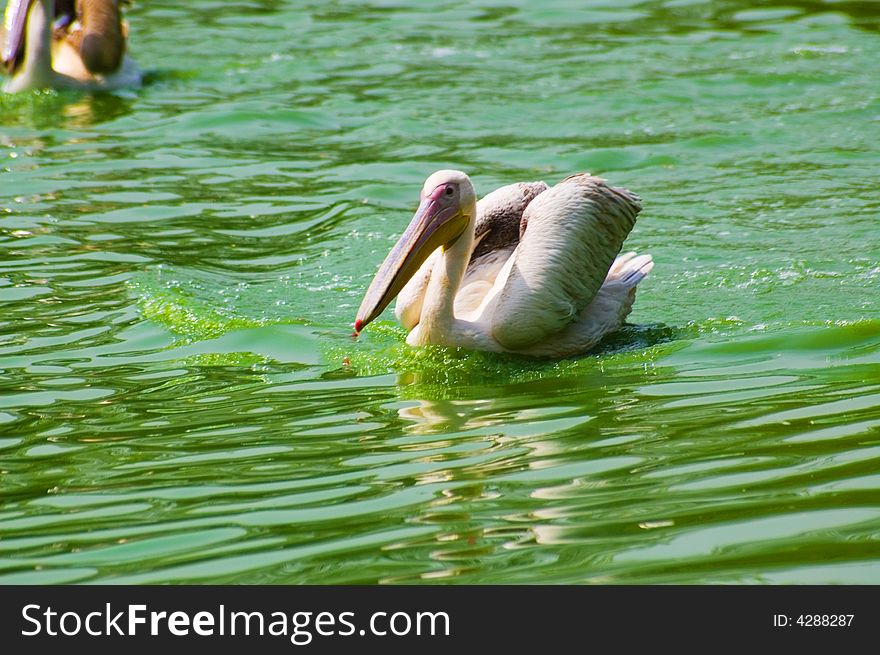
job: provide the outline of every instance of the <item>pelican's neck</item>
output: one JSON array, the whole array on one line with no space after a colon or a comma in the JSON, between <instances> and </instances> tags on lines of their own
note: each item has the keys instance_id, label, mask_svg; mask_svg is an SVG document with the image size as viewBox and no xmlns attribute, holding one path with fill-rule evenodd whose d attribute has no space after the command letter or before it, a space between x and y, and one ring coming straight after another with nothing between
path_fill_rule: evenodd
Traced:
<instances>
[{"instance_id":1,"label":"pelican's neck","mask_svg":"<svg viewBox=\"0 0 880 655\"><path fill-rule=\"evenodd\" d=\"M453 331L455 323L454 306L455 297L463 280L473 247L476 210L473 206L470 210L471 218L463 233L447 248L442 251L434 266L424 299L416 338L418 345L447 343Z\"/></svg>"},{"instance_id":2,"label":"pelican's neck","mask_svg":"<svg viewBox=\"0 0 880 655\"><path fill-rule=\"evenodd\" d=\"M52 39L51 16L52 11L51 0L34 0L29 8L26 28L24 57L19 71L9 85L22 88L36 88L49 86L55 75L52 66Z\"/></svg>"}]
</instances>

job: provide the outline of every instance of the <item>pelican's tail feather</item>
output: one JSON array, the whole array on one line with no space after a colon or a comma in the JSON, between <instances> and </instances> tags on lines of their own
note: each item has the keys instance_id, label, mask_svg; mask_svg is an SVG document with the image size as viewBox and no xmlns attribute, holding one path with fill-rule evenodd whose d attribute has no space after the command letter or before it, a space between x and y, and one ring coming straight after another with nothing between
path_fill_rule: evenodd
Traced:
<instances>
[{"instance_id":1,"label":"pelican's tail feather","mask_svg":"<svg viewBox=\"0 0 880 655\"><path fill-rule=\"evenodd\" d=\"M638 255L634 252L630 252L619 256L614 262L609 270L603 285L612 284L621 284L634 289L650 272L653 269L654 263L650 254Z\"/></svg>"},{"instance_id":2,"label":"pelican's tail feather","mask_svg":"<svg viewBox=\"0 0 880 655\"><path fill-rule=\"evenodd\" d=\"M636 287L650 272L655 265L650 254L638 255L634 252L628 252L616 258L610 269L602 286L594 302L598 306L605 306L609 314L618 316L620 326L630 313L635 299Z\"/></svg>"}]
</instances>

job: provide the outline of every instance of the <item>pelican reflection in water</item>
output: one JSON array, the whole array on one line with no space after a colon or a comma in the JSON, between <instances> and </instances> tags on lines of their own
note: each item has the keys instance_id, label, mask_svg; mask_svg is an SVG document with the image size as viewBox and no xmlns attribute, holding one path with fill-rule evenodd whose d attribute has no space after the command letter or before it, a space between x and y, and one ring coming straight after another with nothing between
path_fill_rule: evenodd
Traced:
<instances>
[{"instance_id":1,"label":"pelican reflection in water","mask_svg":"<svg viewBox=\"0 0 880 655\"><path fill-rule=\"evenodd\" d=\"M9 77L3 89L10 92L47 88L95 90L109 90L139 86L142 78L138 65L126 54L127 26L121 18L120 0L9 0L0 37L3 65Z\"/></svg>"},{"instance_id":2,"label":"pelican reflection in water","mask_svg":"<svg viewBox=\"0 0 880 655\"><path fill-rule=\"evenodd\" d=\"M650 255L619 254L640 210L640 198L626 190L608 185L604 180L587 174L572 175L551 188L542 182L512 184L496 190L477 202L475 189L466 173L444 169L428 177L421 192L421 205L404 233L383 262L368 289L355 319L355 333L359 333L397 297L396 316L409 331L407 342L412 345L433 344L540 357L566 357L584 353L620 327L631 310L637 286L654 267Z\"/></svg>"}]
</instances>

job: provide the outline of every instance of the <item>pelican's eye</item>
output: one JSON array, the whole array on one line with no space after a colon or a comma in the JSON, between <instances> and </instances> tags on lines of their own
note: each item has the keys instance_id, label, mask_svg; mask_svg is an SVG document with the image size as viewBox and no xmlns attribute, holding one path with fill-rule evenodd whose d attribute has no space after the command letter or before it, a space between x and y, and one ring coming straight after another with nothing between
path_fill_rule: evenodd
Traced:
<instances>
[{"instance_id":1,"label":"pelican's eye","mask_svg":"<svg viewBox=\"0 0 880 655\"><path fill-rule=\"evenodd\" d=\"M445 194L448 196L452 196L454 193L454 189L451 185L447 185L445 189Z\"/></svg>"}]
</instances>

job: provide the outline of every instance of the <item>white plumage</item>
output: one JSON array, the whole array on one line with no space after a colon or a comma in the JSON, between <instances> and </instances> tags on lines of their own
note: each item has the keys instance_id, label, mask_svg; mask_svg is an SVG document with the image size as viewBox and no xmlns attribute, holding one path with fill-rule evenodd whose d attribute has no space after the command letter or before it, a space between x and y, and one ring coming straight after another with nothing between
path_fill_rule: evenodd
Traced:
<instances>
[{"instance_id":1,"label":"white plumage","mask_svg":"<svg viewBox=\"0 0 880 655\"><path fill-rule=\"evenodd\" d=\"M563 357L584 353L621 326L632 308L636 286L654 268L651 256L630 253L617 257L641 207L639 198L625 189L610 187L604 180L587 174L572 175L549 189L543 182L511 184L494 191L477 203L469 177L457 171L441 171L428 178L422 192L424 212L451 213L455 207L467 224L451 242L422 255L423 261L400 292L395 314L410 331L407 342L416 345L431 343L542 357ZM377 276L385 286L373 282L359 313L358 330L376 315L375 311L387 298L388 259ZM415 237L412 224L396 248ZM442 191L448 187L455 189L454 194Z\"/></svg>"},{"instance_id":2,"label":"white plumage","mask_svg":"<svg viewBox=\"0 0 880 655\"><path fill-rule=\"evenodd\" d=\"M639 209L638 198L628 192L614 190L597 177L579 175L568 178L537 197L526 209L524 217L528 225L511 260L511 267L494 307L491 318L492 335L506 349L519 350L537 344L561 331L574 321L596 295L624 241L634 225Z\"/></svg>"}]
</instances>

